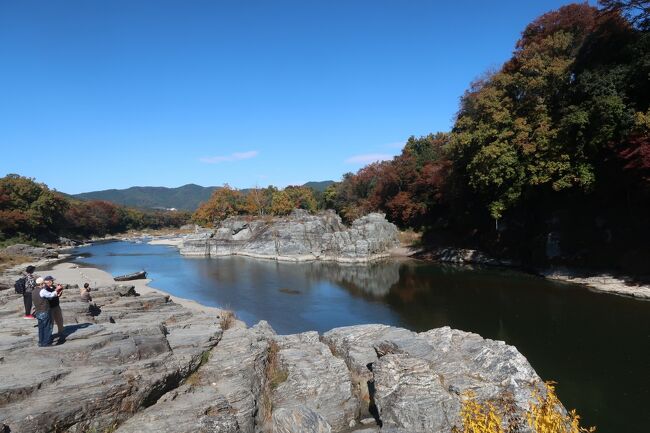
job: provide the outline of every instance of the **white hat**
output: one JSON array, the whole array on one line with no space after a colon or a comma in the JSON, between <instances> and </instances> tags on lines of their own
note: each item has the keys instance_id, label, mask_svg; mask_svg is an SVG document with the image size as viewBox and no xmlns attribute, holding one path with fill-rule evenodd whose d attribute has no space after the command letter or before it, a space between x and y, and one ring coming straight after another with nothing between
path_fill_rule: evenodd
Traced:
<instances>
[{"instance_id":1,"label":"white hat","mask_svg":"<svg viewBox=\"0 0 650 433\"><path fill-rule=\"evenodd\" d=\"M39 285L43 283L44 279L42 277L38 277L36 280L36 284L40 284Z\"/></svg>"}]
</instances>

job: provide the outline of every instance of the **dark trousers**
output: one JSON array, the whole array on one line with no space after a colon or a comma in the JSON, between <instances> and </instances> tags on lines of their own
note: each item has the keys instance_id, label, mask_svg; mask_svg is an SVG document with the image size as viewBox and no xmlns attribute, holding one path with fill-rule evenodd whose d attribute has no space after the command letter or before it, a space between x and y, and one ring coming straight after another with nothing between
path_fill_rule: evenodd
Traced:
<instances>
[{"instance_id":1,"label":"dark trousers","mask_svg":"<svg viewBox=\"0 0 650 433\"><path fill-rule=\"evenodd\" d=\"M36 317L38 320L38 324L39 346L41 347L50 346L52 339L52 332L53 324L52 317L50 311L44 312L37 312Z\"/></svg>"},{"instance_id":2,"label":"dark trousers","mask_svg":"<svg viewBox=\"0 0 650 433\"><path fill-rule=\"evenodd\" d=\"M31 314L32 306L32 293L30 292L28 293L23 293L23 298L25 310L25 315L29 315Z\"/></svg>"}]
</instances>

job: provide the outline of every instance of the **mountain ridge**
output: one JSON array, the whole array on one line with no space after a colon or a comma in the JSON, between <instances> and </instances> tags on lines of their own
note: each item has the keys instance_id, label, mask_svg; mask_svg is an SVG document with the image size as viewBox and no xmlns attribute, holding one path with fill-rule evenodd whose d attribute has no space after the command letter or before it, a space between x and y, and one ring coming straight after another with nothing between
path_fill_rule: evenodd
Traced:
<instances>
[{"instance_id":1,"label":"mountain ridge","mask_svg":"<svg viewBox=\"0 0 650 433\"><path fill-rule=\"evenodd\" d=\"M215 186L204 187L193 183L189 183L175 188L156 186L134 186L123 189L109 189L69 195L74 198L84 200L103 200L122 205L141 208L161 208L193 211L197 209L201 202L207 201L214 191L221 187ZM308 182L301 186L309 187L317 191L322 191L335 181L327 180L316 182ZM243 189L244 193L251 189Z\"/></svg>"}]
</instances>

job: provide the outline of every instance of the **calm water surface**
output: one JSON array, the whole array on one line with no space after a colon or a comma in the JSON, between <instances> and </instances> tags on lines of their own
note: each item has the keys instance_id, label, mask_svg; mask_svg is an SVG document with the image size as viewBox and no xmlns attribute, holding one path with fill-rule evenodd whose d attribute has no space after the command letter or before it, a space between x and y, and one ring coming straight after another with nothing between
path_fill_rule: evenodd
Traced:
<instances>
[{"instance_id":1,"label":"calm water surface","mask_svg":"<svg viewBox=\"0 0 650 433\"><path fill-rule=\"evenodd\" d=\"M576 408L587 425L597 425L600 433L648 433L650 422L650 302L591 292L581 287L552 282L518 272L489 269L472 269L411 261L387 261L358 266L323 263L285 263L236 257L213 259L181 257L176 248L124 242L111 242L77 249L74 253L82 255L78 260L106 270L115 275L146 269L153 281L149 284L177 296L192 299L207 305L229 308L250 325L264 318L281 334L313 330L323 332L335 327L368 323L383 323L420 331L447 325L459 329L478 333L487 338L503 340L517 347L528 359L543 379L557 381L559 396L568 408Z\"/></svg>"}]
</instances>

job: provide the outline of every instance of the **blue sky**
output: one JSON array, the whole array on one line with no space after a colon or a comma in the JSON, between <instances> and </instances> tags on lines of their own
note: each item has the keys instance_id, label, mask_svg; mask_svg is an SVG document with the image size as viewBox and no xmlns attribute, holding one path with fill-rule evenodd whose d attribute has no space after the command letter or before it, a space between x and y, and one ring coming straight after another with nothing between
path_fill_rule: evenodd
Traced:
<instances>
[{"instance_id":1,"label":"blue sky","mask_svg":"<svg viewBox=\"0 0 650 433\"><path fill-rule=\"evenodd\" d=\"M0 1L0 177L10 172L33 177L55 189L70 193L134 186L220 185L227 183L235 187L299 184L313 180L339 180L343 173L357 170L370 161L396 155L408 136L450 130L460 97L472 80L508 59L522 30L533 18L569 2L563 1L356 1L297 1L99 0L38 1Z\"/></svg>"}]
</instances>

